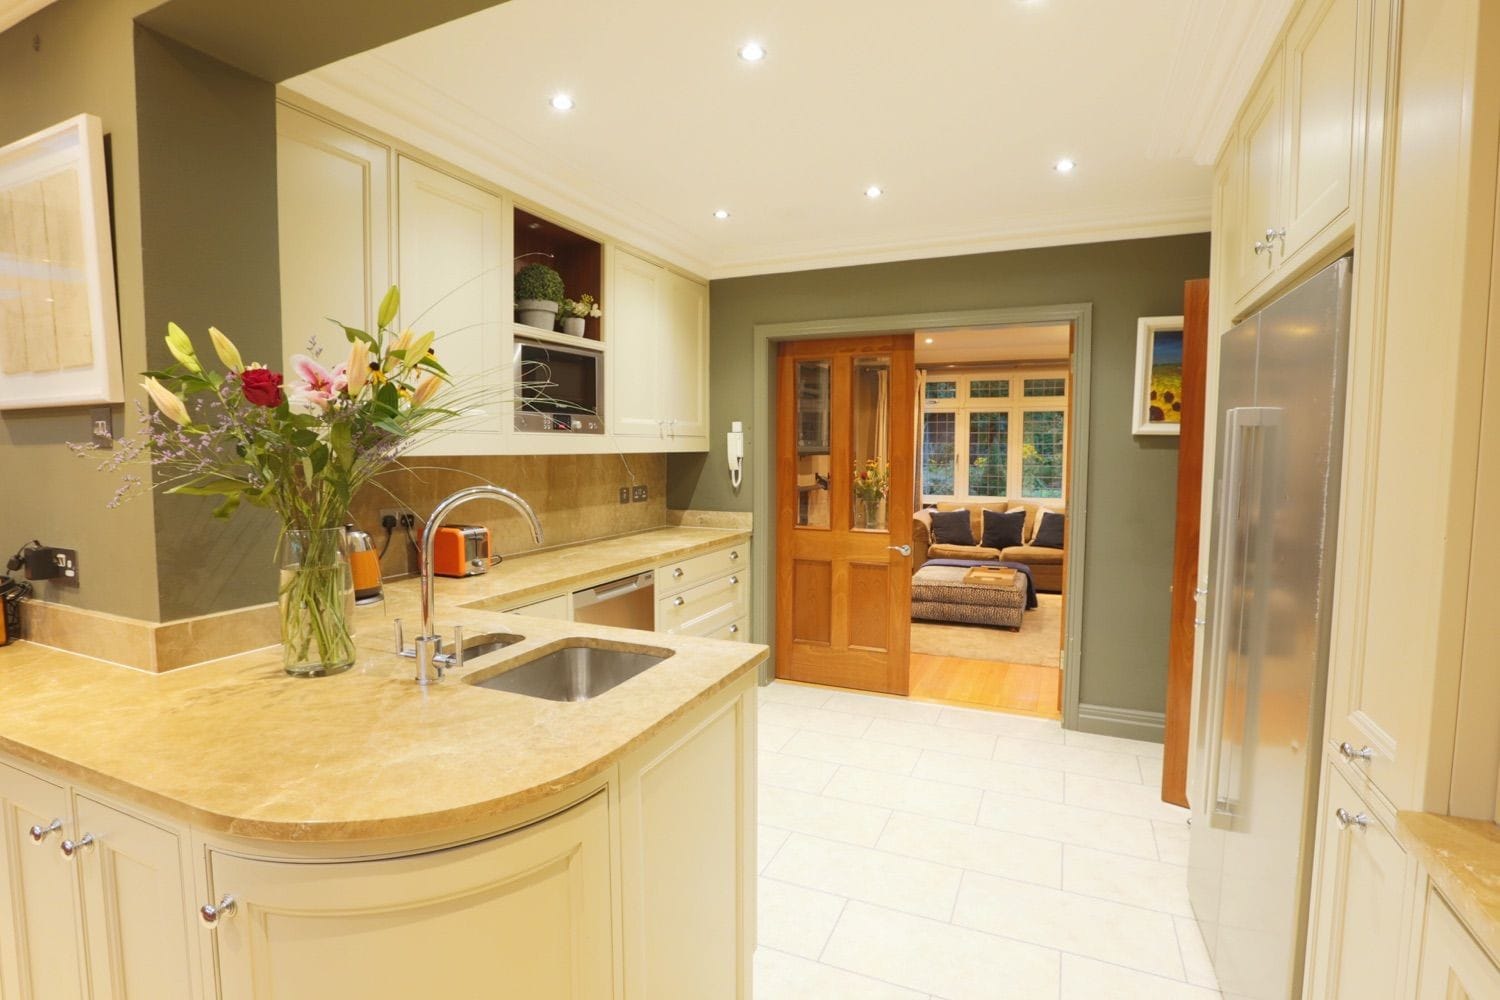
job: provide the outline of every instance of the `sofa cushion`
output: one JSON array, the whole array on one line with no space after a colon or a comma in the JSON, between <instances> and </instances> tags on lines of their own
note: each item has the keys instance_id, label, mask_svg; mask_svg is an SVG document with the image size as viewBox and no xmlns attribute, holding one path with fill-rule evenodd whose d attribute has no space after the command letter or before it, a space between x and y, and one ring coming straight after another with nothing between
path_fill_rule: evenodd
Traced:
<instances>
[{"instance_id":1,"label":"sofa cushion","mask_svg":"<svg viewBox=\"0 0 1500 1000\"><path fill-rule=\"evenodd\" d=\"M968 510L936 511L930 513L932 528L933 540L935 544L970 546L975 545L975 539L971 529L971 519Z\"/></svg>"},{"instance_id":2,"label":"sofa cushion","mask_svg":"<svg viewBox=\"0 0 1500 1000\"><path fill-rule=\"evenodd\" d=\"M1053 564L1060 565L1064 560L1064 550L1059 548L1028 546L1016 546L1001 551L1000 558L1004 561L1022 562L1032 566Z\"/></svg>"},{"instance_id":3,"label":"sofa cushion","mask_svg":"<svg viewBox=\"0 0 1500 1000\"><path fill-rule=\"evenodd\" d=\"M1056 511L1043 509L1038 515L1036 527L1029 544L1034 547L1057 549L1062 549L1064 545L1065 515Z\"/></svg>"},{"instance_id":4,"label":"sofa cushion","mask_svg":"<svg viewBox=\"0 0 1500 1000\"><path fill-rule=\"evenodd\" d=\"M997 501L993 503L975 504L962 504L950 502L940 502L936 504L936 509L940 511L954 511L963 510L969 512L971 536L976 544L982 537L983 531L982 513L986 510L991 510L997 512L1004 512L1009 508L1005 501Z\"/></svg>"},{"instance_id":5,"label":"sofa cushion","mask_svg":"<svg viewBox=\"0 0 1500 1000\"><path fill-rule=\"evenodd\" d=\"M984 547L1000 549L1023 544L1026 512L1019 509L1002 513L989 510L982 511L983 529L981 543Z\"/></svg>"},{"instance_id":6,"label":"sofa cushion","mask_svg":"<svg viewBox=\"0 0 1500 1000\"><path fill-rule=\"evenodd\" d=\"M998 560L1001 556L1000 550L974 545L960 545L935 543L930 546L926 555L928 559L960 559L983 560Z\"/></svg>"}]
</instances>

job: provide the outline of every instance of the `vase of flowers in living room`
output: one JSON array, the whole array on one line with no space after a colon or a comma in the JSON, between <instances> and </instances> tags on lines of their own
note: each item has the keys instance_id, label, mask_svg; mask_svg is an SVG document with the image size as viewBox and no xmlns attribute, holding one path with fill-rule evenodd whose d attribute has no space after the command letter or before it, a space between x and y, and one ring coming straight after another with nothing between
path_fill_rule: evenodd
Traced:
<instances>
[{"instance_id":1,"label":"vase of flowers in living room","mask_svg":"<svg viewBox=\"0 0 1500 1000\"><path fill-rule=\"evenodd\" d=\"M602 310L597 300L591 294L585 293L578 299L565 298L562 303L561 318L562 333L580 337L585 335L587 320L601 318Z\"/></svg>"},{"instance_id":2,"label":"vase of flowers in living room","mask_svg":"<svg viewBox=\"0 0 1500 1000\"><path fill-rule=\"evenodd\" d=\"M514 292L516 303L516 320L522 324L549 331L554 330L565 292L563 280L556 270L544 264L532 263L521 268L514 276Z\"/></svg>"},{"instance_id":3,"label":"vase of flowers in living room","mask_svg":"<svg viewBox=\"0 0 1500 1000\"><path fill-rule=\"evenodd\" d=\"M860 516L856 527L878 530L885 528L882 505L888 493L890 484L889 467L884 463L871 459L854 467L852 484L854 496Z\"/></svg>"},{"instance_id":4,"label":"vase of flowers in living room","mask_svg":"<svg viewBox=\"0 0 1500 1000\"><path fill-rule=\"evenodd\" d=\"M372 333L342 326L349 347L330 368L313 355L292 357L291 380L259 363L245 363L233 342L214 327L208 333L223 369L203 364L186 332L170 323L166 344L176 363L165 370L149 372L143 385L155 405L141 438L119 447L100 467L114 472L132 458L147 456L156 469L156 484L166 492L217 498L216 517L229 518L243 501L275 511L281 521L277 592L284 670L295 677L327 676L346 670L355 662L352 621L354 591L345 526L351 498L411 445L416 434L439 425L466 407L465 400L434 399L448 379L431 346L436 334L392 331L400 294L393 286L379 306L377 329ZM128 475L113 504L145 485L142 477Z\"/></svg>"}]
</instances>

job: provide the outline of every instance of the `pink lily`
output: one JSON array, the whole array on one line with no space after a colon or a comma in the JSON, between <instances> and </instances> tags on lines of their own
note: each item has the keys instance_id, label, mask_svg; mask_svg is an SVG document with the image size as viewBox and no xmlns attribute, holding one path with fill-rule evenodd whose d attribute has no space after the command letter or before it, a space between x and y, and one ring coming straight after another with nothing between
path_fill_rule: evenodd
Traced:
<instances>
[{"instance_id":1,"label":"pink lily","mask_svg":"<svg viewBox=\"0 0 1500 1000\"><path fill-rule=\"evenodd\" d=\"M298 380L290 388L290 395L294 403L308 411L326 411L335 395L347 387L347 377L345 365L341 364L331 371L307 355L299 354L291 358L291 368Z\"/></svg>"}]
</instances>

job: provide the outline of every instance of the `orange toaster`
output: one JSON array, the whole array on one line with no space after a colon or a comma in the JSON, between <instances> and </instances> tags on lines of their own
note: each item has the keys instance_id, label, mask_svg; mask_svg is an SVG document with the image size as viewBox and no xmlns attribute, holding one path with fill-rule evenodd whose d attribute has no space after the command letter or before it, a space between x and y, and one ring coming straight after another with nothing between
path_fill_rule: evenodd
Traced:
<instances>
[{"instance_id":1,"label":"orange toaster","mask_svg":"<svg viewBox=\"0 0 1500 1000\"><path fill-rule=\"evenodd\" d=\"M437 530L433 543L433 566L435 574L447 577L464 577L486 573L490 565L490 531L483 526L467 525L444 525Z\"/></svg>"}]
</instances>

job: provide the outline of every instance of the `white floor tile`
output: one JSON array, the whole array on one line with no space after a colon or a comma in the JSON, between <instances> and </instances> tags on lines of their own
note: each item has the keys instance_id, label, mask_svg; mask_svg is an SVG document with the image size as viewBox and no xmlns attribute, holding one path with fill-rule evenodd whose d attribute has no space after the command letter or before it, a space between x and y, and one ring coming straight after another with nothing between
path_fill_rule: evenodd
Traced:
<instances>
[{"instance_id":1,"label":"white floor tile","mask_svg":"<svg viewBox=\"0 0 1500 1000\"><path fill-rule=\"evenodd\" d=\"M822 790L823 796L854 801L927 816L973 824L977 818L982 794L979 789L858 768L840 767Z\"/></svg>"},{"instance_id":2,"label":"white floor tile","mask_svg":"<svg viewBox=\"0 0 1500 1000\"><path fill-rule=\"evenodd\" d=\"M758 944L809 959L818 959L846 902L844 898L762 877L757 888L758 922Z\"/></svg>"},{"instance_id":3,"label":"white floor tile","mask_svg":"<svg viewBox=\"0 0 1500 1000\"><path fill-rule=\"evenodd\" d=\"M1151 821L1156 842L1159 860L1172 864L1183 866L1187 866L1190 837L1190 830L1185 817L1169 821L1155 820Z\"/></svg>"},{"instance_id":4,"label":"white floor tile","mask_svg":"<svg viewBox=\"0 0 1500 1000\"><path fill-rule=\"evenodd\" d=\"M1146 820L1085 808L986 791L981 807L978 825L1151 859L1157 858L1150 823Z\"/></svg>"},{"instance_id":5,"label":"white floor tile","mask_svg":"<svg viewBox=\"0 0 1500 1000\"><path fill-rule=\"evenodd\" d=\"M912 774L918 777L1061 803L1064 798L1064 771L947 754L925 749Z\"/></svg>"},{"instance_id":6,"label":"white floor tile","mask_svg":"<svg viewBox=\"0 0 1500 1000\"><path fill-rule=\"evenodd\" d=\"M1216 975L1200 929L1195 919L1188 917L1176 917L1174 921L1185 971L1185 979L1192 984L1217 990L1218 986Z\"/></svg>"},{"instance_id":7,"label":"white floor tile","mask_svg":"<svg viewBox=\"0 0 1500 1000\"><path fill-rule=\"evenodd\" d=\"M754 1000L924 1000L923 994L761 946L756 952L754 966Z\"/></svg>"},{"instance_id":8,"label":"white floor tile","mask_svg":"<svg viewBox=\"0 0 1500 1000\"><path fill-rule=\"evenodd\" d=\"M1133 782L1104 779L1069 773L1065 786L1065 803L1150 820L1174 820L1187 817L1188 810L1163 802L1160 797L1160 790Z\"/></svg>"},{"instance_id":9,"label":"white floor tile","mask_svg":"<svg viewBox=\"0 0 1500 1000\"><path fill-rule=\"evenodd\" d=\"M989 711L949 707L945 707L940 712L937 724L942 727L1060 744L1064 743L1064 733L1058 721Z\"/></svg>"},{"instance_id":10,"label":"white floor tile","mask_svg":"<svg viewBox=\"0 0 1500 1000\"><path fill-rule=\"evenodd\" d=\"M1161 758L1138 756L1136 759L1139 767L1141 783L1159 790L1162 786L1163 770L1163 762Z\"/></svg>"},{"instance_id":11,"label":"white floor tile","mask_svg":"<svg viewBox=\"0 0 1500 1000\"><path fill-rule=\"evenodd\" d=\"M997 876L1060 888L1061 884L1063 845L1053 841L960 823L897 812L892 815L875 846L882 850Z\"/></svg>"},{"instance_id":12,"label":"white floor tile","mask_svg":"<svg viewBox=\"0 0 1500 1000\"><path fill-rule=\"evenodd\" d=\"M825 709L773 701L762 704L759 709L762 720L787 728L843 736L861 736L873 722L870 717L831 711Z\"/></svg>"},{"instance_id":13,"label":"white floor tile","mask_svg":"<svg viewBox=\"0 0 1500 1000\"><path fill-rule=\"evenodd\" d=\"M993 758L998 761L1052 769L1076 774L1140 783L1140 772L1136 757L1132 755L1064 745L1050 745L1023 739L999 737L995 745Z\"/></svg>"},{"instance_id":14,"label":"white floor tile","mask_svg":"<svg viewBox=\"0 0 1500 1000\"><path fill-rule=\"evenodd\" d=\"M965 872L953 918L955 924L1176 979L1184 975L1171 916L1103 900L1097 900L1041 886Z\"/></svg>"},{"instance_id":15,"label":"white floor tile","mask_svg":"<svg viewBox=\"0 0 1500 1000\"><path fill-rule=\"evenodd\" d=\"M838 769L838 765L829 762L771 752L762 751L758 756L759 779L761 784L813 793L820 793Z\"/></svg>"},{"instance_id":16,"label":"white floor tile","mask_svg":"<svg viewBox=\"0 0 1500 1000\"><path fill-rule=\"evenodd\" d=\"M1017 1000L1053 1000L1059 996L1060 956L1056 951L992 936L943 922L914 917L851 900L844 910L824 951L822 962L951 1000L995 1000L1008 997Z\"/></svg>"},{"instance_id":17,"label":"white floor tile","mask_svg":"<svg viewBox=\"0 0 1500 1000\"><path fill-rule=\"evenodd\" d=\"M790 831L760 824L757 831L757 872L763 872L790 834Z\"/></svg>"},{"instance_id":18,"label":"white floor tile","mask_svg":"<svg viewBox=\"0 0 1500 1000\"><path fill-rule=\"evenodd\" d=\"M1163 747L1161 743L1073 731L1065 731L1064 740L1068 745L1159 758L1163 756Z\"/></svg>"},{"instance_id":19,"label":"white floor tile","mask_svg":"<svg viewBox=\"0 0 1500 1000\"><path fill-rule=\"evenodd\" d=\"M758 720L757 733L758 737L757 744L758 748L763 751L779 751L796 732L795 728L768 721L762 717Z\"/></svg>"},{"instance_id":20,"label":"white floor tile","mask_svg":"<svg viewBox=\"0 0 1500 1000\"><path fill-rule=\"evenodd\" d=\"M775 681L759 689L762 704L773 702L785 704L800 705L814 708L823 706L834 692L829 688L801 685Z\"/></svg>"},{"instance_id":21,"label":"white floor tile","mask_svg":"<svg viewBox=\"0 0 1500 1000\"><path fill-rule=\"evenodd\" d=\"M841 692L833 695L822 707L829 710L840 711L876 718L888 718L921 723L935 723L943 709L940 705L882 696Z\"/></svg>"},{"instance_id":22,"label":"white floor tile","mask_svg":"<svg viewBox=\"0 0 1500 1000\"><path fill-rule=\"evenodd\" d=\"M991 758L996 737L986 734L942 727L932 724L909 722L891 719L874 719L863 735L873 741L984 759Z\"/></svg>"},{"instance_id":23,"label":"white floor tile","mask_svg":"<svg viewBox=\"0 0 1500 1000\"><path fill-rule=\"evenodd\" d=\"M911 774L920 755L919 749L851 737L836 736L823 733L802 731L797 733L782 749L783 753L828 761L837 764L856 766L906 775Z\"/></svg>"},{"instance_id":24,"label":"white floor tile","mask_svg":"<svg viewBox=\"0 0 1500 1000\"><path fill-rule=\"evenodd\" d=\"M947 921L951 913L962 873L959 869L862 847L794 834L781 849L766 871L767 876L819 891L875 904L909 914Z\"/></svg>"},{"instance_id":25,"label":"white floor tile","mask_svg":"<svg viewBox=\"0 0 1500 1000\"><path fill-rule=\"evenodd\" d=\"M828 798L803 792L763 785L759 791L759 820L762 824L794 832L804 833L855 844L874 845L891 813L888 809Z\"/></svg>"},{"instance_id":26,"label":"white floor tile","mask_svg":"<svg viewBox=\"0 0 1500 1000\"><path fill-rule=\"evenodd\" d=\"M1186 869L1176 865L1069 845L1064 848L1063 889L1074 893L1111 900L1185 917L1193 916L1187 892Z\"/></svg>"},{"instance_id":27,"label":"white floor tile","mask_svg":"<svg viewBox=\"0 0 1500 1000\"><path fill-rule=\"evenodd\" d=\"M1062 958L1062 1000L1188 1000L1220 1000L1220 992L1139 972L1076 955L1066 954Z\"/></svg>"}]
</instances>

